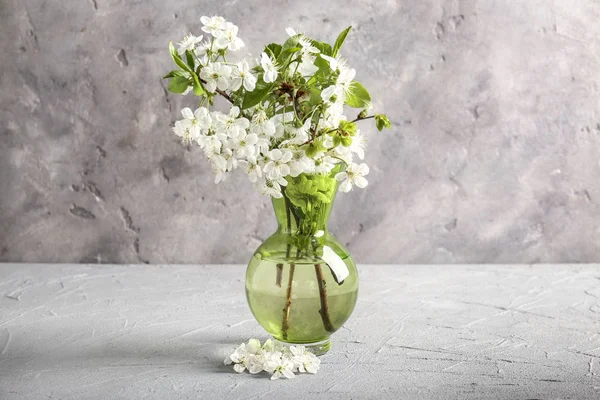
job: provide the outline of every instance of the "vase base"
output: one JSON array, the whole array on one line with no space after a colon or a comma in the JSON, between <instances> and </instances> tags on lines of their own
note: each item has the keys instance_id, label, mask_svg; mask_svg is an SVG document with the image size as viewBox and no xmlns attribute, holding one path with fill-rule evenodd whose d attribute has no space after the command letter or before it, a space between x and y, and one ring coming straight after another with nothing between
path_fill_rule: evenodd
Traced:
<instances>
[{"instance_id":1,"label":"vase base","mask_svg":"<svg viewBox=\"0 0 600 400\"><path fill-rule=\"evenodd\" d=\"M284 346L303 346L309 351L318 356L322 355L328 352L330 348L331 344L330 343L330 338L322 341L309 343L294 343L286 342L273 338L275 342Z\"/></svg>"}]
</instances>

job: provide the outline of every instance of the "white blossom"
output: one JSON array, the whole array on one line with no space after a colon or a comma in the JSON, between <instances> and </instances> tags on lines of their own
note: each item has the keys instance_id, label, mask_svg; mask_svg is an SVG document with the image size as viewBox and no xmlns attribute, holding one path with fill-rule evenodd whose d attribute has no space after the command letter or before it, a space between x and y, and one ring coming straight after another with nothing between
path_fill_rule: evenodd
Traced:
<instances>
[{"instance_id":1,"label":"white blossom","mask_svg":"<svg viewBox=\"0 0 600 400\"><path fill-rule=\"evenodd\" d=\"M231 138L235 138L245 132L245 131L249 126L249 121L244 117L239 117L240 113L240 109L236 106L235 106L230 109L230 111L228 115L218 112L214 113L216 119L215 123L217 131L225 134Z\"/></svg>"},{"instance_id":2,"label":"white blossom","mask_svg":"<svg viewBox=\"0 0 600 400\"><path fill-rule=\"evenodd\" d=\"M258 165L257 159L253 156L249 156L244 160L240 160L239 163L240 166L247 175L250 182L255 183L262 177L262 169L260 165Z\"/></svg>"},{"instance_id":3,"label":"white blossom","mask_svg":"<svg viewBox=\"0 0 600 400\"><path fill-rule=\"evenodd\" d=\"M348 68L347 67L345 60L338 56L335 58L324 54L320 54L320 57L327 61L329 63L330 67L334 72L338 70L338 69L344 71Z\"/></svg>"},{"instance_id":4,"label":"white blossom","mask_svg":"<svg viewBox=\"0 0 600 400\"><path fill-rule=\"evenodd\" d=\"M319 173L326 174L330 172L333 168L334 168L336 160L329 156L324 156L317 159L315 159L315 173Z\"/></svg>"},{"instance_id":5,"label":"white blossom","mask_svg":"<svg viewBox=\"0 0 600 400\"><path fill-rule=\"evenodd\" d=\"M282 351L283 351L283 347L279 342L275 342L272 338L268 338L264 343L262 347L263 351L269 352Z\"/></svg>"},{"instance_id":6,"label":"white blossom","mask_svg":"<svg viewBox=\"0 0 600 400\"><path fill-rule=\"evenodd\" d=\"M303 346L297 345L283 346L269 338L262 347L257 339L251 339L248 343L244 343L237 348L232 354L225 358L224 363L226 365L234 364L233 369L240 374L246 370L252 374L257 374L263 371L271 374L271 380L275 380L283 377L290 379L294 378L296 372L301 373L317 373L320 367L320 360Z\"/></svg>"},{"instance_id":7,"label":"white blossom","mask_svg":"<svg viewBox=\"0 0 600 400\"><path fill-rule=\"evenodd\" d=\"M209 51L211 46L211 42L209 41L204 41L199 44L199 45L195 47L194 51L197 57L199 57L200 65L205 66L208 64L209 60L207 56L207 52Z\"/></svg>"},{"instance_id":8,"label":"white blossom","mask_svg":"<svg viewBox=\"0 0 600 400\"><path fill-rule=\"evenodd\" d=\"M278 182L267 179L257 182L256 188L262 195L269 196L275 198L282 198L283 196L281 192L281 186Z\"/></svg>"},{"instance_id":9,"label":"white blossom","mask_svg":"<svg viewBox=\"0 0 600 400\"><path fill-rule=\"evenodd\" d=\"M309 139L312 120L309 117L302 126L298 128L291 130L292 138L288 140L283 142L282 144L289 144L287 143L298 145L304 145Z\"/></svg>"},{"instance_id":10,"label":"white blossom","mask_svg":"<svg viewBox=\"0 0 600 400\"><path fill-rule=\"evenodd\" d=\"M290 379L295 377L293 370L294 370L294 363L286 357L282 357L283 354L280 352L269 353L269 354L265 356L264 366L264 370L272 374L271 379L274 380L283 377Z\"/></svg>"},{"instance_id":11,"label":"white blossom","mask_svg":"<svg viewBox=\"0 0 600 400\"><path fill-rule=\"evenodd\" d=\"M343 104L343 101L346 97L347 93L349 93L351 84L356 74L355 70L351 68L343 68L340 72L336 80L335 84L323 89L321 96L324 101L328 101L335 95L337 101L341 101Z\"/></svg>"},{"instance_id":12,"label":"white blossom","mask_svg":"<svg viewBox=\"0 0 600 400\"><path fill-rule=\"evenodd\" d=\"M227 49L231 51L236 51L245 46L244 42L237 36L238 31L238 27L230 22L226 22L222 29L218 31L214 34L216 39L214 43L217 49Z\"/></svg>"},{"instance_id":13,"label":"white blossom","mask_svg":"<svg viewBox=\"0 0 600 400\"><path fill-rule=\"evenodd\" d=\"M350 151L354 153L358 156L360 160L363 160L365 156L364 152L366 148L367 144L366 138L364 134L360 130L356 130L358 131L352 139L352 143L349 147Z\"/></svg>"},{"instance_id":14,"label":"white blossom","mask_svg":"<svg viewBox=\"0 0 600 400\"><path fill-rule=\"evenodd\" d=\"M292 158L292 152L287 149L272 149L268 154L269 160L265 166L264 171L268 178L272 180L277 180L279 183L284 185L279 178L287 176L290 172L290 168L287 164Z\"/></svg>"},{"instance_id":15,"label":"white blossom","mask_svg":"<svg viewBox=\"0 0 600 400\"><path fill-rule=\"evenodd\" d=\"M270 150L271 145L271 141L266 137L262 136L259 136L257 141L256 146L258 150L261 154L266 155Z\"/></svg>"},{"instance_id":16,"label":"white blossom","mask_svg":"<svg viewBox=\"0 0 600 400\"><path fill-rule=\"evenodd\" d=\"M303 346L289 346L289 350L291 354L291 360L298 371L303 373L306 372L316 374L320 366L320 362L319 358L309 351Z\"/></svg>"},{"instance_id":17,"label":"white blossom","mask_svg":"<svg viewBox=\"0 0 600 400\"><path fill-rule=\"evenodd\" d=\"M214 93L216 89L224 90L228 89L229 85L229 80L231 73L231 67L228 66L222 63L216 63L208 64L201 70L200 77L202 79L206 82L204 86L209 92Z\"/></svg>"},{"instance_id":18,"label":"white blossom","mask_svg":"<svg viewBox=\"0 0 600 400\"><path fill-rule=\"evenodd\" d=\"M250 131L254 133L261 134L269 137L273 136L276 132L276 125L274 120L268 118L267 114L263 108L260 108L255 111L250 127Z\"/></svg>"},{"instance_id":19,"label":"white blossom","mask_svg":"<svg viewBox=\"0 0 600 400\"><path fill-rule=\"evenodd\" d=\"M210 34L214 36L223 29L226 23L225 19L223 17L217 16L210 17L206 16L202 16L200 19L204 25L201 29L205 32Z\"/></svg>"},{"instance_id":20,"label":"white blossom","mask_svg":"<svg viewBox=\"0 0 600 400\"><path fill-rule=\"evenodd\" d=\"M198 133L195 138L197 140L200 134L207 134L211 129L213 124L212 119L210 112L207 108L203 107L199 107L199 108L195 110L193 115L192 124L194 128Z\"/></svg>"},{"instance_id":21,"label":"white blossom","mask_svg":"<svg viewBox=\"0 0 600 400\"><path fill-rule=\"evenodd\" d=\"M175 134L180 137L183 144L190 144L194 140L190 133L191 121L186 119L176 121L174 126L172 129Z\"/></svg>"},{"instance_id":22,"label":"white blossom","mask_svg":"<svg viewBox=\"0 0 600 400\"><path fill-rule=\"evenodd\" d=\"M245 360L245 366L251 374L258 374L264 370L264 354L249 354Z\"/></svg>"},{"instance_id":23,"label":"white blossom","mask_svg":"<svg viewBox=\"0 0 600 400\"><path fill-rule=\"evenodd\" d=\"M253 91L255 88L257 80L256 76L251 72L249 64L247 60L242 60L241 62L237 63L235 68L232 69L231 79L230 84L229 90L236 91L243 85L245 90L249 92Z\"/></svg>"},{"instance_id":24,"label":"white blossom","mask_svg":"<svg viewBox=\"0 0 600 400\"><path fill-rule=\"evenodd\" d=\"M277 69L271 58L264 52L261 55L261 65L264 71L263 80L267 83L272 83L277 79L278 73Z\"/></svg>"},{"instance_id":25,"label":"white blossom","mask_svg":"<svg viewBox=\"0 0 600 400\"><path fill-rule=\"evenodd\" d=\"M349 165L344 172L340 172L336 174L335 178L340 182L340 190L343 192L349 192L352 188L353 185L362 188L366 187L368 184L367 178L363 177L369 173L369 169L367 165L363 163L359 165L354 163Z\"/></svg>"},{"instance_id":26,"label":"white blossom","mask_svg":"<svg viewBox=\"0 0 600 400\"><path fill-rule=\"evenodd\" d=\"M342 145L343 146L337 146L333 148L327 153L326 154L331 156L342 160L343 160L348 166L351 162L352 164L353 156L352 152L349 147L346 147Z\"/></svg>"},{"instance_id":27,"label":"white blossom","mask_svg":"<svg viewBox=\"0 0 600 400\"><path fill-rule=\"evenodd\" d=\"M258 136L253 133L248 134L243 130L237 135L234 147L236 151L236 157L241 158L245 158L254 157L257 152L256 145L258 141Z\"/></svg>"},{"instance_id":28,"label":"white blossom","mask_svg":"<svg viewBox=\"0 0 600 400\"><path fill-rule=\"evenodd\" d=\"M176 123L176 128L173 129L177 135L182 137L182 140L186 141L189 144L192 140L197 140L200 135L201 131L196 119L195 115L190 108L187 107L183 109L182 108L181 113L185 122Z\"/></svg>"},{"instance_id":29,"label":"white blossom","mask_svg":"<svg viewBox=\"0 0 600 400\"><path fill-rule=\"evenodd\" d=\"M290 177L296 177L303 173L310 173L314 172L315 166L315 161L308 157L303 149L293 149L292 152L292 158L288 164L290 171Z\"/></svg>"},{"instance_id":30,"label":"white blossom","mask_svg":"<svg viewBox=\"0 0 600 400\"><path fill-rule=\"evenodd\" d=\"M188 33L181 42L178 43L180 53L185 53L185 51L191 51L195 50L196 44L201 42L203 38L203 36L202 35L197 37L193 35L190 33Z\"/></svg>"}]
</instances>

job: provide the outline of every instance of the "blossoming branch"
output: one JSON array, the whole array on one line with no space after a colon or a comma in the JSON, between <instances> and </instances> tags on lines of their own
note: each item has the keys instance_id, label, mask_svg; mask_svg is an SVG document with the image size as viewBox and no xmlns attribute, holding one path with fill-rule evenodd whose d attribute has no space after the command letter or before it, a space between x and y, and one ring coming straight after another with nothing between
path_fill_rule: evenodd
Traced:
<instances>
[{"instance_id":1,"label":"blossoming branch","mask_svg":"<svg viewBox=\"0 0 600 400\"><path fill-rule=\"evenodd\" d=\"M188 107L182 110L183 119L176 122L173 130L185 144L197 143L203 150L209 162L217 183L226 179L228 174L237 169L244 171L260 193L277 198L282 198L282 187L287 185L289 179L305 174L329 174L337 165L342 164L334 178L341 182L340 190L347 193L354 186L362 188L367 185L368 165L354 163L355 156L363 161L366 139L355 122L373 118L379 131L392 125L385 114L369 115L372 99L364 86L354 79L356 72L339 53L351 27L340 33L333 46L307 37L291 28L286 29L289 38L282 44L272 43L266 46L258 59L247 55L235 62L227 59L230 54L244 48L245 44L238 36L238 27L219 16L203 16L201 20L206 37L187 34L176 48L170 43L170 53L178 68L164 77L170 79L169 91L186 95L191 92L200 98L199 107L194 111ZM226 114L212 109L216 95L230 102L230 109ZM351 120L344 115L344 106L361 109L357 117Z\"/></svg>"}]
</instances>

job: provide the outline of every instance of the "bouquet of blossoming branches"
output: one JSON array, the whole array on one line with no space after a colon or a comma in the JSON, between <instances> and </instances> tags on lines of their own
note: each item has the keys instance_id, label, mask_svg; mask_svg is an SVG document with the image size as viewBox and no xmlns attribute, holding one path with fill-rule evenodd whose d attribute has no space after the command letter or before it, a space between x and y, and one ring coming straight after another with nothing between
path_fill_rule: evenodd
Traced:
<instances>
[{"instance_id":1,"label":"bouquet of blossoming branches","mask_svg":"<svg viewBox=\"0 0 600 400\"><path fill-rule=\"evenodd\" d=\"M355 72L339 54L350 27L342 32L333 45L311 39L289 27L286 31L290 37L282 44L272 43L265 47L259 58L245 57L233 63L227 56L243 48L245 43L238 37L238 27L218 16L210 17L202 16L203 30L208 37L188 35L178 44L178 50L170 43L170 53L178 68L164 77L171 79L168 87L171 92L186 94L191 92L200 97L199 107L194 111L187 107L182 110L183 119L176 122L173 129L186 145L195 141L203 150L209 161L217 183L224 180L229 172L241 168L261 193L277 198L282 198L281 186L286 186L289 179L304 174L329 174L338 164L342 164L334 178L341 182L339 189L346 193L355 185L363 189L367 184L368 165L353 163L354 154L363 160L366 140L356 125L357 121L374 118L378 129L390 128L390 120L383 114L369 115L371 100L369 92L355 79ZM210 110L216 96L221 96L231 104L228 114ZM351 120L344 116L344 105L362 110Z\"/></svg>"}]
</instances>

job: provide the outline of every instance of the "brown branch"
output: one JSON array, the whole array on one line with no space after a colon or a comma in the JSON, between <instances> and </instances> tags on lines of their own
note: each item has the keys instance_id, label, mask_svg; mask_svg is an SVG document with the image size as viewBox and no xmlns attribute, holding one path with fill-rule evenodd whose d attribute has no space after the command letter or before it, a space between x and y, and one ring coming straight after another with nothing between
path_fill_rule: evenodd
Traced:
<instances>
[{"instance_id":1,"label":"brown branch","mask_svg":"<svg viewBox=\"0 0 600 400\"><path fill-rule=\"evenodd\" d=\"M288 283L286 298L286 305L283 311L283 318L282 325L283 337L286 341L288 337L289 323L290 312L292 301L291 296L292 290L292 286L295 269L295 264L290 264L289 276Z\"/></svg>"},{"instance_id":2,"label":"brown branch","mask_svg":"<svg viewBox=\"0 0 600 400\"><path fill-rule=\"evenodd\" d=\"M372 116L362 117L364 118L358 117L351 121L348 122L353 123L368 119L375 118L375 115L370 115ZM310 139L301 145L311 144L309 143L313 142L316 137L316 131L315 133L311 139ZM328 131L324 133L330 133L335 132L339 130L339 128L335 128L335 129L328 130Z\"/></svg>"},{"instance_id":3,"label":"brown branch","mask_svg":"<svg viewBox=\"0 0 600 400\"><path fill-rule=\"evenodd\" d=\"M283 265L282 263L278 263L276 266L276 285L279 287L281 287L282 277L283 269Z\"/></svg>"},{"instance_id":4,"label":"brown branch","mask_svg":"<svg viewBox=\"0 0 600 400\"><path fill-rule=\"evenodd\" d=\"M216 93L217 93L223 97L233 105L235 105L235 103L233 99L225 92L217 88L215 89ZM203 79L199 77L198 76L199 81L203 84L205 85L207 82Z\"/></svg>"},{"instance_id":5,"label":"brown branch","mask_svg":"<svg viewBox=\"0 0 600 400\"><path fill-rule=\"evenodd\" d=\"M370 115L372 116L368 116L361 118L362 117L357 117L357 118L349 122L351 122L352 123L368 119L375 118L375 115Z\"/></svg>"},{"instance_id":6,"label":"brown branch","mask_svg":"<svg viewBox=\"0 0 600 400\"><path fill-rule=\"evenodd\" d=\"M319 290L321 307L319 313L323 321L323 324L327 332L334 332L335 330L331 322L329 314L329 310L328 301L327 297L326 284L321 267L321 264L315 264L315 269Z\"/></svg>"}]
</instances>

